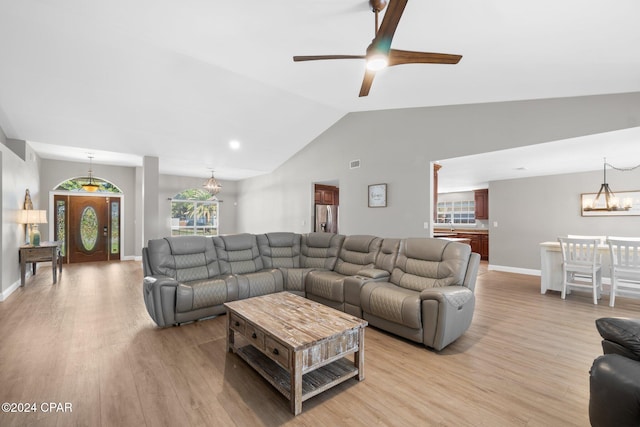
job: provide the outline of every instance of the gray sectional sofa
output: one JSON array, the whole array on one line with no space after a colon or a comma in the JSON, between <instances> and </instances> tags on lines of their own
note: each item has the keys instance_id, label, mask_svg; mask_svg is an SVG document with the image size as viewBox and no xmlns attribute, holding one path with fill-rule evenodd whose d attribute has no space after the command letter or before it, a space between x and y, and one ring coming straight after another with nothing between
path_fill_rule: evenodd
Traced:
<instances>
[{"instance_id":1,"label":"gray sectional sofa","mask_svg":"<svg viewBox=\"0 0 640 427\"><path fill-rule=\"evenodd\" d=\"M324 232L303 234L279 232L262 234L242 234L210 237L198 236L184 236L150 240L143 250L143 295L148 312L157 325L162 327L189 322L225 313L225 302L283 291L291 292L365 319L371 325L440 351L465 332L471 324L475 303L474 289L480 258L479 254L471 252L470 246L441 239L423 238L391 239L360 235L348 236Z\"/></svg>"}]
</instances>

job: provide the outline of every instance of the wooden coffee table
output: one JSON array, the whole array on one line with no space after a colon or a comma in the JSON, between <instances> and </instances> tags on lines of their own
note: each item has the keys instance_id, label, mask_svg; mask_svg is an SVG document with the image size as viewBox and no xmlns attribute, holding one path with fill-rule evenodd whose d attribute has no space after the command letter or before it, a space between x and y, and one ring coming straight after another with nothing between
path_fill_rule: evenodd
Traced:
<instances>
[{"instance_id":1,"label":"wooden coffee table","mask_svg":"<svg viewBox=\"0 0 640 427\"><path fill-rule=\"evenodd\" d=\"M235 352L266 379L289 400L292 413L297 416L302 410L302 402L355 376L360 381L364 380L364 331L368 323L364 320L287 292L283 292L226 303L228 327L227 338L228 352ZM353 353L353 360L344 357Z\"/></svg>"}]
</instances>

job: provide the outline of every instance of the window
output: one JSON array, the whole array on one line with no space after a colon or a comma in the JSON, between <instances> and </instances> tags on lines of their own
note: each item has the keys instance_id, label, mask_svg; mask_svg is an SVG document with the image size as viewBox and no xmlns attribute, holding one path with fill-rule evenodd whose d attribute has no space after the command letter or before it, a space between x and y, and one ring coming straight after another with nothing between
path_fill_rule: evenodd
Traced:
<instances>
[{"instance_id":1,"label":"window","mask_svg":"<svg viewBox=\"0 0 640 427\"><path fill-rule=\"evenodd\" d=\"M80 192L87 193L82 187L83 184L85 184L88 178L80 177L78 178L73 178L65 181L58 185L55 189L57 191L63 191ZM99 186L97 192L102 193L123 193L115 184L100 178L93 177L93 182Z\"/></svg>"},{"instance_id":2,"label":"window","mask_svg":"<svg viewBox=\"0 0 640 427\"><path fill-rule=\"evenodd\" d=\"M171 236L186 235L199 235L212 236L218 234L218 200L205 190L197 189L190 189L177 194L171 201Z\"/></svg>"},{"instance_id":3,"label":"window","mask_svg":"<svg viewBox=\"0 0 640 427\"><path fill-rule=\"evenodd\" d=\"M437 207L437 218L436 223L441 224L475 224L475 200L466 200L464 201L448 201L438 202Z\"/></svg>"}]
</instances>

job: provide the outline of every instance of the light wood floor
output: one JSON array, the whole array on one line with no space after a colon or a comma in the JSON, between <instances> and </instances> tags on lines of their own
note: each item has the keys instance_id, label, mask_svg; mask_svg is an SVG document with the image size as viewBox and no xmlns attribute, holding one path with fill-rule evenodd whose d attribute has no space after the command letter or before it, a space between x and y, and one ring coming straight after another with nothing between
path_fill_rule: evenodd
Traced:
<instances>
[{"instance_id":1,"label":"light wood floor","mask_svg":"<svg viewBox=\"0 0 640 427\"><path fill-rule=\"evenodd\" d=\"M591 304L589 295L574 293L563 302L557 292L540 295L538 277L482 270L477 283L477 306L472 326L460 339L439 353L369 327L366 331L366 381L351 380L304 403L302 415L292 417L288 402L235 355L225 352L225 316L165 330L156 328L146 312L141 293L142 269L138 262L67 264L57 285L52 286L49 265L41 264L37 275L0 305L0 402L36 402L38 413L22 414L0 413L0 425L57 426L81 425L92 426L396 426L588 426L588 372L594 358L602 352L593 320L605 316L638 316L640 301L619 297L613 310L605 296L598 307ZM72 403L72 413L43 413L41 402Z\"/></svg>"}]
</instances>

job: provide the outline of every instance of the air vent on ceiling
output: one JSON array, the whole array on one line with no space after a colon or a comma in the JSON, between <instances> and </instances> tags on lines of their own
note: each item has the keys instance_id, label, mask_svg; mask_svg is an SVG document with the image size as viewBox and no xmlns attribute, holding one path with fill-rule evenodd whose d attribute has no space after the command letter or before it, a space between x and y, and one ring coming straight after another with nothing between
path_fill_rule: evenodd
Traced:
<instances>
[{"instance_id":1,"label":"air vent on ceiling","mask_svg":"<svg viewBox=\"0 0 640 427\"><path fill-rule=\"evenodd\" d=\"M355 169L360 167L360 159L356 159L358 160L354 160L350 161L349 165L350 169Z\"/></svg>"}]
</instances>

